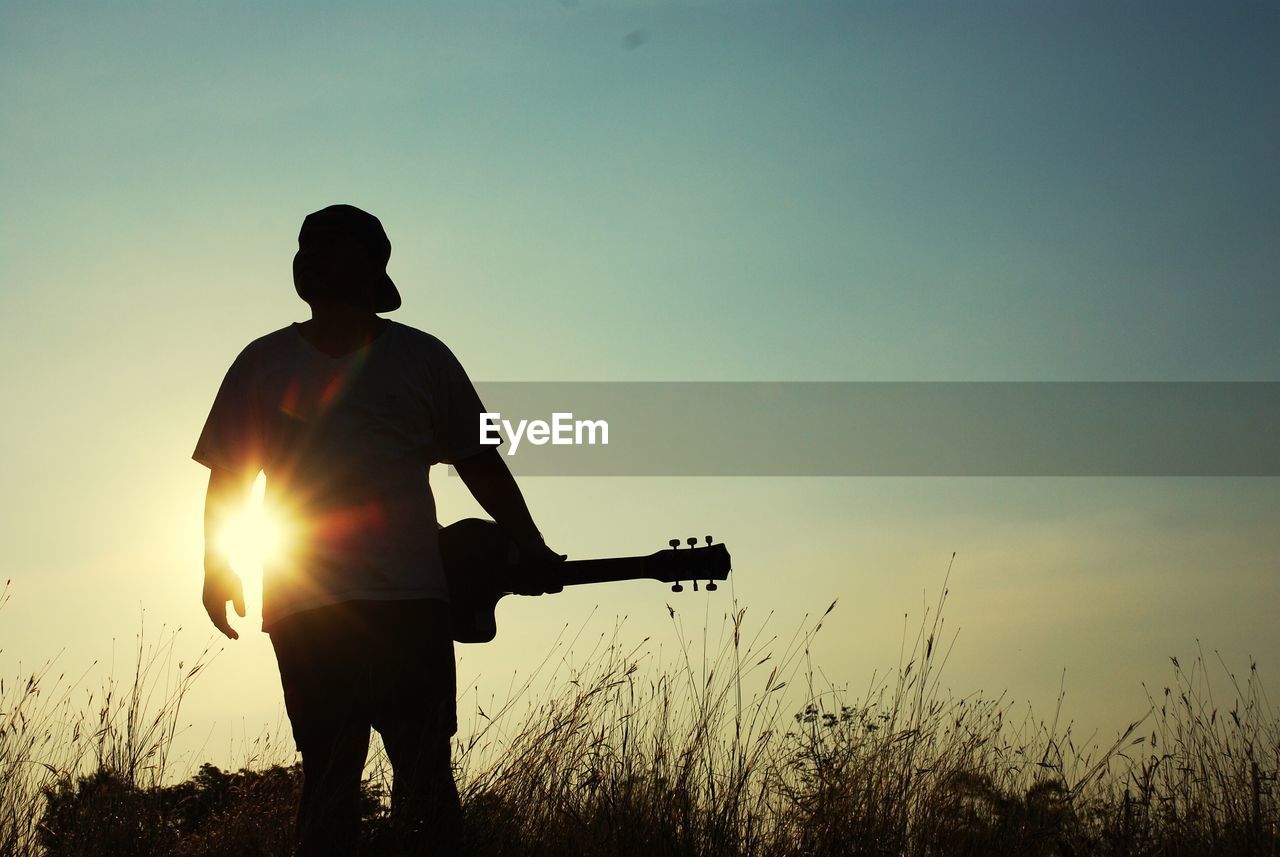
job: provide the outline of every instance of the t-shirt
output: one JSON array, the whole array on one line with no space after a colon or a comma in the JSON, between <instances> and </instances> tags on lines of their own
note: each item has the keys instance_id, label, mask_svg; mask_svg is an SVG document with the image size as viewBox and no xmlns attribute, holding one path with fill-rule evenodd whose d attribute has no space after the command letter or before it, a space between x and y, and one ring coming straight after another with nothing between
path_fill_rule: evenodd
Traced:
<instances>
[{"instance_id":1,"label":"t-shirt","mask_svg":"<svg viewBox=\"0 0 1280 857\"><path fill-rule=\"evenodd\" d=\"M296 323L251 342L236 358L222 382L192 457L198 462L249 476L266 473L264 507L286 527L283 555L264 562L262 608L264 632L285 615L346 600L449 599L438 544L436 510L429 482L430 464L453 463L481 451L479 421L483 405L459 361L437 337L389 320L377 337L362 348L341 357L328 356L307 342Z\"/></svg>"}]
</instances>

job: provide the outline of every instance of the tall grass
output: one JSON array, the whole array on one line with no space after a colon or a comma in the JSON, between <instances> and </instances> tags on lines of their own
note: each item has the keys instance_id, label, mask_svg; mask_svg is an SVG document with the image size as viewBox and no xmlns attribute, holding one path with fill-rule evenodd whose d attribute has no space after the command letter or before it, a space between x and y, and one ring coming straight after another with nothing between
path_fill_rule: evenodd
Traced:
<instances>
[{"instance_id":1,"label":"tall grass","mask_svg":"<svg viewBox=\"0 0 1280 857\"><path fill-rule=\"evenodd\" d=\"M836 614L834 604L783 640L769 631L770 616L753 629L738 604L723 617L717 642L693 643L677 610L667 607L675 644L627 643L623 622L589 639L589 621L555 645L542 664L500 702L464 691L454 758L467 821L468 853L480 855L701 855L1062 854L1276 854L1280 849L1275 781L1280 768L1280 724L1253 663L1241 682L1225 668L1226 690L1214 689L1203 652L1187 671L1174 659L1171 683L1102 751L1077 747L1070 725L1038 720L1029 709L1018 719L1004 696L953 695L940 680L956 634L944 635L947 580L912 638L904 631L900 662L854 695L820 679L809 652L816 635ZM89 708L76 708L50 665L0 692L0 854L285 854L299 779L297 766L262 763L231 774L209 766L176 785L165 782L182 697L209 660L208 650L190 666L171 667L172 637L145 651L140 638L129 683L104 686ZM385 759L376 759L365 792L366 853L376 853L389 782Z\"/></svg>"}]
</instances>

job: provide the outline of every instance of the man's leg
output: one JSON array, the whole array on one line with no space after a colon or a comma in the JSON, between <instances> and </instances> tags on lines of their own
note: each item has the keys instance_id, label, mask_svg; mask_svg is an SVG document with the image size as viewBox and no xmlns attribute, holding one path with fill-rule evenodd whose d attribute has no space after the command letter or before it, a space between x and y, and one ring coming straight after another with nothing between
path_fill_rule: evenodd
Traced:
<instances>
[{"instance_id":1,"label":"man's leg","mask_svg":"<svg viewBox=\"0 0 1280 857\"><path fill-rule=\"evenodd\" d=\"M348 726L300 751L303 758L303 787L297 818L296 841L296 857L328 857L332 855L352 855L359 836L361 816L360 810L361 778L367 755L371 728L367 725Z\"/></svg>"},{"instance_id":2,"label":"man's leg","mask_svg":"<svg viewBox=\"0 0 1280 857\"><path fill-rule=\"evenodd\" d=\"M361 778L368 750L371 721L365 699L369 669L360 665L368 653L367 636L360 625L351 621L349 606L341 603L284 618L269 632L278 662L287 711L303 766L303 788L296 821L297 857L322 857L352 854L359 836Z\"/></svg>"},{"instance_id":3,"label":"man's leg","mask_svg":"<svg viewBox=\"0 0 1280 857\"><path fill-rule=\"evenodd\" d=\"M448 630L447 605L440 601L422 600L385 603L383 607L387 647L379 659L373 721L381 736L393 769L391 828L405 854L452 856L459 852L461 836L461 807L451 765L451 737L456 731L456 680L453 642Z\"/></svg>"},{"instance_id":4,"label":"man's leg","mask_svg":"<svg viewBox=\"0 0 1280 857\"><path fill-rule=\"evenodd\" d=\"M451 737L424 723L385 725L381 734L394 772L390 825L395 839L402 843L406 854L452 857L459 852L461 836L461 806L451 767Z\"/></svg>"}]
</instances>

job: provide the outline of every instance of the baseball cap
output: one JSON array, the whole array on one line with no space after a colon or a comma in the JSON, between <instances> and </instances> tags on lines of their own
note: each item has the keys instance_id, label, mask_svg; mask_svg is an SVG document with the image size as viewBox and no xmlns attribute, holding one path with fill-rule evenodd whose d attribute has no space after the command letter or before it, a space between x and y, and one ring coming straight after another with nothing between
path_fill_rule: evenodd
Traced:
<instances>
[{"instance_id":1,"label":"baseball cap","mask_svg":"<svg viewBox=\"0 0 1280 857\"><path fill-rule=\"evenodd\" d=\"M382 278L376 287L370 309L376 312L388 312L401 307L401 297L394 283L384 271L391 254L391 244L378 218L354 206L346 204L335 204L307 215L303 222L298 238L300 246L304 244L319 245L336 240L353 240L364 245L373 258L380 262L384 269ZM308 296L299 291L305 301Z\"/></svg>"}]
</instances>

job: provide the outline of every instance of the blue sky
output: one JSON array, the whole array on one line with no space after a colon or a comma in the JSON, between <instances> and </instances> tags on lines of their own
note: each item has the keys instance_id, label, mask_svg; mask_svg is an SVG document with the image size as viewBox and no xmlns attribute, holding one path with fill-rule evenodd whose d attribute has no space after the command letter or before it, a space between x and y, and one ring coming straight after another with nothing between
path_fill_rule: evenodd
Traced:
<instances>
[{"instance_id":1,"label":"blue sky","mask_svg":"<svg viewBox=\"0 0 1280 857\"><path fill-rule=\"evenodd\" d=\"M1280 121L1280 13L1267 4L579 2L0 4L0 337L7 418L0 425L6 553L0 576L15 579L14 603L0 617L0 649L33 660L60 649L86 661L137 630L137 608L203 635L197 594L203 470L187 459L222 372L245 341L305 316L288 271L302 216L333 202L352 202L380 216L394 245L390 269L405 297L396 319L439 334L480 380L1278 380L1280 173L1273 162ZM1120 728L1132 709L1115 701L1157 676L1171 648L1213 638L1238 657L1277 649L1261 611L1278 593L1275 480L541 480L525 486L536 513L563 550L581 556L658 548L676 527L717 532L736 549L738 597L777 607L784 625L842 595L850 624L829 626L828 661L854 685L896 653L902 618L959 551L952 603L964 628L952 683L1053 699L1066 665L1082 719ZM278 689L265 637L224 652L192 714L216 725L249 710L274 719ZM599 590L512 612L522 645L467 654L478 670L507 671L590 604L610 615L638 602L652 608L636 634L664 616L661 593ZM437 477L445 518L473 512L456 487Z\"/></svg>"}]
</instances>

